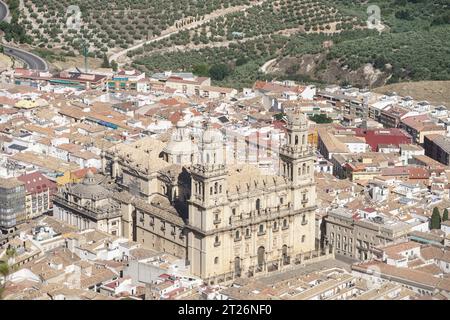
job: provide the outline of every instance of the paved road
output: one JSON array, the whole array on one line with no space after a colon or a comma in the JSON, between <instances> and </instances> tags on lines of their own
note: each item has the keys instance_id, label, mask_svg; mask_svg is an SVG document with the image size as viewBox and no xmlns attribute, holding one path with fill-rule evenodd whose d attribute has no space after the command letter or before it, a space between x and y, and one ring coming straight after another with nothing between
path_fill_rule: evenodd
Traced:
<instances>
[{"instance_id":1,"label":"paved road","mask_svg":"<svg viewBox=\"0 0 450 320\"><path fill-rule=\"evenodd\" d=\"M3 45L5 54L13 57L24 62L30 69L38 70L43 71L48 71L48 66L46 61L36 55L23 50L11 46ZM9 15L9 10L7 6L4 2L0 0L0 21L5 20Z\"/></svg>"},{"instance_id":2,"label":"paved road","mask_svg":"<svg viewBox=\"0 0 450 320\"><path fill-rule=\"evenodd\" d=\"M33 54L23 50L4 45L3 44L5 54L13 57L24 62L27 66L30 69L43 71L47 71L48 70L48 66L45 60Z\"/></svg>"},{"instance_id":3,"label":"paved road","mask_svg":"<svg viewBox=\"0 0 450 320\"><path fill-rule=\"evenodd\" d=\"M2 1L0 1L0 21L2 21L8 17L9 15L9 10L6 4Z\"/></svg>"}]
</instances>

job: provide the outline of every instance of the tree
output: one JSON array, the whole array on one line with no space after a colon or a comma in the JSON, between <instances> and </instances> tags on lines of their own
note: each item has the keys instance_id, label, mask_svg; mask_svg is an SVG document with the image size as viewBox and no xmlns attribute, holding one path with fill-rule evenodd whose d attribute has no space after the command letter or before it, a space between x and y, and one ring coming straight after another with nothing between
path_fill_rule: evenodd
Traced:
<instances>
[{"instance_id":1,"label":"tree","mask_svg":"<svg viewBox=\"0 0 450 320\"><path fill-rule=\"evenodd\" d=\"M8 263L3 261L0 261L0 299L2 299L2 295L5 289L6 283L6 279L9 274L10 270Z\"/></svg>"},{"instance_id":2,"label":"tree","mask_svg":"<svg viewBox=\"0 0 450 320\"><path fill-rule=\"evenodd\" d=\"M442 221L446 221L449 220L448 216L448 212L447 207L444 211Z\"/></svg>"},{"instance_id":3,"label":"tree","mask_svg":"<svg viewBox=\"0 0 450 320\"><path fill-rule=\"evenodd\" d=\"M108 59L106 54L104 54L103 59L103 61L101 67L104 68L110 68L111 66Z\"/></svg>"},{"instance_id":4,"label":"tree","mask_svg":"<svg viewBox=\"0 0 450 320\"><path fill-rule=\"evenodd\" d=\"M195 65L193 68L193 73L198 76L208 76L209 74L209 66L206 64L198 64L200 65Z\"/></svg>"},{"instance_id":5,"label":"tree","mask_svg":"<svg viewBox=\"0 0 450 320\"><path fill-rule=\"evenodd\" d=\"M308 118L311 118L309 119L319 124L328 123L332 123L333 121L332 119L328 117L324 114L316 114Z\"/></svg>"},{"instance_id":6,"label":"tree","mask_svg":"<svg viewBox=\"0 0 450 320\"><path fill-rule=\"evenodd\" d=\"M118 70L118 66L117 62L113 60L112 62L111 60L111 68L114 70L112 71L116 71Z\"/></svg>"},{"instance_id":7,"label":"tree","mask_svg":"<svg viewBox=\"0 0 450 320\"><path fill-rule=\"evenodd\" d=\"M430 228L433 229L440 229L441 221L441 216L438 208L436 206L433 210L433 211L431 219L431 224Z\"/></svg>"},{"instance_id":8,"label":"tree","mask_svg":"<svg viewBox=\"0 0 450 320\"><path fill-rule=\"evenodd\" d=\"M228 65L224 64L215 64L210 68L209 73L210 77L214 80L216 80L221 81L231 73L231 71Z\"/></svg>"}]
</instances>

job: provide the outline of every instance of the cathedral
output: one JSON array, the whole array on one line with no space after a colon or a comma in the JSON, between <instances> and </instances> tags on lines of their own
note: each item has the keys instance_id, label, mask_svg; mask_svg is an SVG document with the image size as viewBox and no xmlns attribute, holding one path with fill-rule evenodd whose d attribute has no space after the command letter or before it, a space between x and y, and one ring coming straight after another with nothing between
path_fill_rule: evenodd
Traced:
<instances>
[{"instance_id":1,"label":"cathedral","mask_svg":"<svg viewBox=\"0 0 450 320\"><path fill-rule=\"evenodd\" d=\"M279 149L279 175L266 175L261 173L257 167L244 164L227 165L226 137L219 131L208 125L195 133L184 123L179 121L168 143L148 137L131 144L120 144L102 153L102 174L94 177L90 174L82 187L67 186L55 198L55 209L61 219L68 217L81 229L97 224L108 230L114 230L114 234L141 243L144 247L170 253L186 260L193 275L200 277L209 283L216 283L237 277L249 277L290 264L300 255L315 250L315 210L314 151L308 143L308 120L304 114L294 111L288 116L286 142ZM89 194L89 190L99 190L94 181L101 185L102 195L96 202L94 196ZM101 207L84 210L81 205L87 203L92 207L97 203ZM95 211L104 213L96 218ZM119 215L120 221L113 220Z\"/></svg>"}]
</instances>

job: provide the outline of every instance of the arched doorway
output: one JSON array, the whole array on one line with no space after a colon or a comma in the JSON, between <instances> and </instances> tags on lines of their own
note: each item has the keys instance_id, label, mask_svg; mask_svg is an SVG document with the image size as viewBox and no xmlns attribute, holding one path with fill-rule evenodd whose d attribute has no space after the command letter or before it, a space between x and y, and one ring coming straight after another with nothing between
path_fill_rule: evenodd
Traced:
<instances>
[{"instance_id":1,"label":"arched doorway","mask_svg":"<svg viewBox=\"0 0 450 320\"><path fill-rule=\"evenodd\" d=\"M287 245L283 245L282 250L282 259L283 265L285 265L289 264L288 248Z\"/></svg>"},{"instance_id":2,"label":"arched doorway","mask_svg":"<svg viewBox=\"0 0 450 320\"><path fill-rule=\"evenodd\" d=\"M235 275L236 277L240 277L241 275L241 261L240 257L235 257L234 264L234 269Z\"/></svg>"},{"instance_id":3,"label":"arched doorway","mask_svg":"<svg viewBox=\"0 0 450 320\"><path fill-rule=\"evenodd\" d=\"M262 246L261 245L258 249L257 253L258 269L262 270L263 267L265 263L265 248Z\"/></svg>"}]
</instances>

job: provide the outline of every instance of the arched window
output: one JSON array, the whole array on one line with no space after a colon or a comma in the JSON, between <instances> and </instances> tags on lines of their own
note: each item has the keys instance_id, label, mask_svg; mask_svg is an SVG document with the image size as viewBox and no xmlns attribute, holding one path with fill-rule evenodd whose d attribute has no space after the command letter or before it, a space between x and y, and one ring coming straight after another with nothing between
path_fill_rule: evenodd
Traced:
<instances>
[{"instance_id":1,"label":"arched window","mask_svg":"<svg viewBox=\"0 0 450 320\"><path fill-rule=\"evenodd\" d=\"M218 243L219 242L219 238L217 235L215 238L215 243Z\"/></svg>"},{"instance_id":2,"label":"arched window","mask_svg":"<svg viewBox=\"0 0 450 320\"><path fill-rule=\"evenodd\" d=\"M256 202L256 210L260 210L260 199L257 199Z\"/></svg>"},{"instance_id":3,"label":"arched window","mask_svg":"<svg viewBox=\"0 0 450 320\"><path fill-rule=\"evenodd\" d=\"M238 229L235 234L235 238L238 239L240 238L240 233Z\"/></svg>"},{"instance_id":4,"label":"arched window","mask_svg":"<svg viewBox=\"0 0 450 320\"><path fill-rule=\"evenodd\" d=\"M221 195L222 191L222 185L219 185L219 192Z\"/></svg>"},{"instance_id":5,"label":"arched window","mask_svg":"<svg viewBox=\"0 0 450 320\"><path fill-rule=\"evenodd\" d=\"M214 162L212 163L216 163L216 153L214 153L213 156Z\"/></svg>"},{"instance_id":6,"label":"arched window","mask_svg":"<svg viewBox=\"0 0 450 320\"><path fill-rule=\"evenodd\" d=\"M302 145L306 144L305 143L305 135L302 135Z\"/></svg>"},{"instance_id":7,"label":"arched window","mask_svg":"<svg viewBox=\"0 0 450 320\"><path fill-rule=\"evenodd\" d=\"M218 182L215 182L214 185L214 194L217 194L218 192Z\"/></svg>"},{"instance_id":8,"label":"arched window","mask_svg":"<svg viewBox=\"0 0 450 320\"><path fill-rule=\"evenodd\" d=\"M219 257L215 257L214 260L214 264L218 264L219 261Z\"/></svg>"},{"instance_id":9,"label":"arched window","mask_svg":"<svg viewBox=\"0 0 450 320\"><path fill-rule=\"evenodd\" d=\"M303 163L302 168L302 174L305 174L306 172L306 165L307 164Z\"/></svg>"},{"instance_id":10,"label":"arched window","mask_svg":"<svg viewBox=\"0 0 450 320\"><path fill-rule=\"evenodd\" d=\"M260 224L262 225L259 225L259 233L263 233L264 231L264 225Z\"/></svg>"},{"instance_id":11,"label":"arched window","mask_svg":"<svg viewBox=\"0 0 450 320\"><path fill-rule=\"evenodd\" d=\"M276 231L277 227L277 222L275 221L273 225L273 227Z\"/></svg>"},{"instance_id":12,"label":"arched window","mask_svg":"<svg viewBox=\"0 0 450 320\"><path fill-rule=\"evenodd\" d=\"M283 227L287 227L287 221L285 218L283 221Z\"/></svg>"},{"instance_id":13,"label":"arched window","mask_svg":"<svg viewBox=\"0 0 450 320\"><path fill-rule=\"evenodd\" d=\"M310 172L310 167L308 164L307 169L307 174L311 173Z\"/></svg>"},{"instance_id":14,"label":"arched window","mask_svg":"<svg viewBox=\"0 0 450 320\"><path fill-rule=\"evenodd\" d=\"M296 134L295 139L295 145L298 145L298 137Z\"/></svg>"},{"instance_id":15,"label":"arched window","mask_svg":"<svg viewBox=\"0 0 450 320\"><path fill-rule=\"evenodd\" d=\"M214 194L213 193L213 187L210 187L210 195Z\"/></svg>"},{"instance_id":16,"label":"arched window","mask_svg":"<svg viewBox=\"0 0 450 320\"><path fill-rule=\"evenodd\" d=\"M208 153L206 156L206 163L209 164L210 162L210 156Z\"/></svg>"},{"instance_id":17,"label":"arched window","mask_svg":"<svg viewBox=\"0 0 450 320\"><path fill-rule=\"evenodd\" d=\"M247 228L246 231L246 235L247 237L250 236L250 229Z\"/></svg>"}]
</instances>

